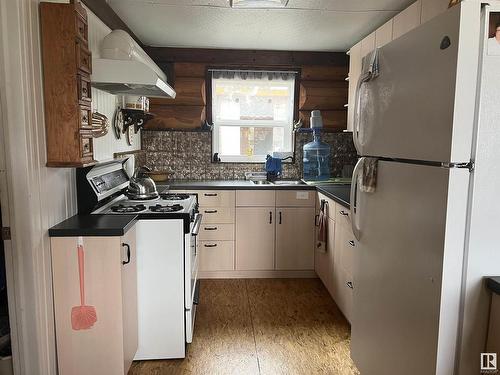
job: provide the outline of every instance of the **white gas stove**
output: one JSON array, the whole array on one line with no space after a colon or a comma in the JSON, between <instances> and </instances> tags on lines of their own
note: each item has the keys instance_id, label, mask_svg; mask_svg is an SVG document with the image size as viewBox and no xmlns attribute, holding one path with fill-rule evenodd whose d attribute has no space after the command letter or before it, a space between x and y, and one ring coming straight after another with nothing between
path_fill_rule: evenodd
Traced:
<instances>
[{"instance_id":1,"label":"white gas stove","mask_svg":"<svg viewBox=\"0 0 500 375\"><path fill-rule=\"evenodd\" d=\"M198 212L197 195L179 194L166 191L160 192L158 198L147 200L134 200L127 197L128 176L123 169L123 163L115 162L77 170L77 183L79 212L84 213L113 215L128 214L137 214L138 218L136 227L138 320L138 349L134 360L185 358L186 344L192 341L199 289L197 281L198 265L197 237L202 217Z\"/></svg>"}]
</instances>

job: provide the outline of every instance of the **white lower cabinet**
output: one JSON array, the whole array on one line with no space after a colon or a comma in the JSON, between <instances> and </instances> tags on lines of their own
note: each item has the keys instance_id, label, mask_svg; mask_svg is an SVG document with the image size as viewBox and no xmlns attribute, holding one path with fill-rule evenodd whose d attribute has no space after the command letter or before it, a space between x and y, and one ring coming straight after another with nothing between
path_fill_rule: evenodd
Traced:
<instances>
[{"instance_id":1,"label":"white lower cabinet","mask_svg":"<svg viewBox=\"0 0 500 375\"><path fill-rule=\"evenodd\" d=\"M238 207L236 210L236 270L274 270L275 226L275 207Z\"/></svg>"},{"instance_id":2,"label":"white lower cabinet","mask_svg":"<svg viewBox=\"0 0 500 375\"><path fill-rule=\"evenodd\" d=\"M276 208L276 269L281 270L309 270L314 268L314 252L311 250L314 242L314 221L315 211L313 207L300 208L296 207Z\"/></svg>"},{"instance_id":3,"label":"white lower cabinet","mask_svg":"<svg viewBox=\"0 0 500 375\"><path fill-rule=\"evenodd\" d=\"M85 329L77 329L72 326L72 309L81 305L80 294L79 268L77 250L77 237L51 237L51 249L55 326L57 349L58 374L82 375L86 374L119 375L127 374L138 347L136 236L134 226L123 237L83 237L84 252L82 273L85 297L85 305L94 306L97 317L95 324Z\"/></svg>"},{"instance_id":4,"label":"white lower cabinet","mask_svg":"<svg viewBox=\"0 0 500 375\"><path fill-rule=\"evenodd\" d=\"M349 322L351 321L352 313L352 304L355 285L353 281L353 257L356 245L355 238L352 232L350 221L349 210L343 206L334 202L322 194L319 194L317 202L317 214L319 214L319 208L322 200L326 202L326 212L328 217L327 236L327 240L326 247L316 247L315 256L315 270L318 275L342 312Z\"/></svg>"}]
</instances>

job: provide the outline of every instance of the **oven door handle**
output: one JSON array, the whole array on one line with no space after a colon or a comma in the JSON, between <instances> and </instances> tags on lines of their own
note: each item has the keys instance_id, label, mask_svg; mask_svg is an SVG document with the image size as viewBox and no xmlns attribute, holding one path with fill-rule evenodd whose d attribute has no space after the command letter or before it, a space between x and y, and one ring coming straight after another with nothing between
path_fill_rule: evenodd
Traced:
<instances>
[{"instance_id":1,"label":"oven door handle","mask_svg":"<svg viewBox=\"0 0 500 375\"><path fill-rule=\"evenodd\" d=\"M191 234L191 235L196 236L198 235L199 231L201 226L202 220L203 215L201 214L197 214L196 217L193 228Z\"/></svg>"}]
</instances>

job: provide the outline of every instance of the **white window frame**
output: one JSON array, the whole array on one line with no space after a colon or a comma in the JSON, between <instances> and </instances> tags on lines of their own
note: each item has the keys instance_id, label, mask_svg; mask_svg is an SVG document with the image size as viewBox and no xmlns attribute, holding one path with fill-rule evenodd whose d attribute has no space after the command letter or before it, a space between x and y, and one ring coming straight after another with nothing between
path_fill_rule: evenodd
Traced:
<instances>
[{"instance_id":1,"label":"white window frame","mask_svg":"<svg viewBox=\"0 0 500 375\"><path fill-rule=\"evenodd\" d=\"M221 155L219 152L219 132L221 126L235 126L235 122L230 120L216 121L213 109L214 108L213 103L215 96L215 91L214 78L210 77L211 81L211 100L213 124L212 135L212 155L217 153L221 163L264 163L267 155L253 155L249 156L245 155ZM284 121L248 120L236 120L239 127L269 127L276 128L281 127L285 129L285 145L290 146L290 152L294 154L295 143L294 140L294 120L297 90L296 89L297 80L296 77L293 81L292 90L292 99L290 105L290 109L292 114L291 118L292 120L290 124ZM286 133L289 126L290 130L290 134L288 137ZM277 70L272 73L279 73L283 71ZM286 72L291 73L298 74L298 72ZM290 159L284 162L292 162ZM236 69L235 69L235 71L241 71Z\"/></svg>"}]
</instances>

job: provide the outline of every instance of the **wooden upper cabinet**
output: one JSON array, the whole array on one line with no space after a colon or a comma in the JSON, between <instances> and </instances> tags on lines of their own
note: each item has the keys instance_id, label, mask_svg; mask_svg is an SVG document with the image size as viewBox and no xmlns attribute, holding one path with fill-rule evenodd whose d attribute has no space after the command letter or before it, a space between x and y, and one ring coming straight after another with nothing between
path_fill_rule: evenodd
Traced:
<instances>
[{"instance_id":1,"label":"wooden upper cabinet","mask_svg":"<svg viewBox=\"0 0 500 375\"><path fill-rule=\"evenodd\" d=\"M422 4L421 23L424 23L447 10L450 2L449 0L421 0Z\"/></svg>"},{"instance_id":2,"label":"wooden upper cabinet","mask_svg":"<svg viewBox=\"0 0 500 375\"><path fill-rule=\"evenodd\" d=\"M401 36L420 25L421 21L422 0L418 0L400 13L394 17L393 34L393 39L399 38Z\"/></svg>"},{"instance_id":3,"label":"wooden upper cabinet","mask_svg":"<svg viewBox=\"0 0 500 375\"><path fill-rule=\"evenodd\" d=\"M395 20L391 19L383 25L376 30L375 35L375 48L379 48L387 44L392 41L393 35L393 27L394 21Z\"/></svg>"},{"instance_id":4,"label":"wooden upper cabinet","mask_svg":"<svg viewBox=\"0 0 500 375\"><path fill-rule=\"evenodd\" d=\"M79 2L69 4L42 2L40 6L40 14L45 117L47 152L47 167L77 167L91 164L95 162L93 155L93 140L91 128L91 94L90 75L92 71L91 56L88 47L88 25L86 12Z\"/></svg>"}]
</instances>

